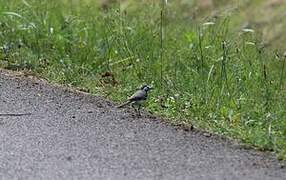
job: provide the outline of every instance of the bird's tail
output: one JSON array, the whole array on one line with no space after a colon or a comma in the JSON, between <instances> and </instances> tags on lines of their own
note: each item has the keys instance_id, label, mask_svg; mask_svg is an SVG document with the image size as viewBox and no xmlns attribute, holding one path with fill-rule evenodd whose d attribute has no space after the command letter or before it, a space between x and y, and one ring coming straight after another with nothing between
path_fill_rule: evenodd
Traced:
<instances>
[{"instance_id":1,"label":"bird's tail","mask_svg":"<svg viewBox=\"0 0 286 180\"><path fill-rule=\"evenodd\" d=\"M128 101L118 106L117 107L117 108L121 108L131 103L131 101Z\"/></svg>"}]
</instances>

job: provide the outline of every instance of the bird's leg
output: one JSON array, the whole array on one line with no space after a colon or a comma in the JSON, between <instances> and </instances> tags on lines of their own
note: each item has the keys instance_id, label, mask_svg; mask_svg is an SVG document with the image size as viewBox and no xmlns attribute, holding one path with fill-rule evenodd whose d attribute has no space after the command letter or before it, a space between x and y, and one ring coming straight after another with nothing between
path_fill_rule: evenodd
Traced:
<instances>
[{"instance_id":1,"label":"bird's leg","mask_svg":"<svg viewBox=\"0 0 286 180\"><path fill-rule=\"evenodd\" d=\"M139 118L141 115L140 111L141 105L140 103L138 106L138 114Z\"/></svg>"},{"instance_id":2,"label":"bird's leg","mask_svg":"<svg viewBox=\"0 0 286 180\"><path fill-rule=\"evenodd\" d=\"M131 104L132 108L136 111L134 112L137 112L137 110L135 106L135 103L133 103Z\"/></svg>"}]
</instances>

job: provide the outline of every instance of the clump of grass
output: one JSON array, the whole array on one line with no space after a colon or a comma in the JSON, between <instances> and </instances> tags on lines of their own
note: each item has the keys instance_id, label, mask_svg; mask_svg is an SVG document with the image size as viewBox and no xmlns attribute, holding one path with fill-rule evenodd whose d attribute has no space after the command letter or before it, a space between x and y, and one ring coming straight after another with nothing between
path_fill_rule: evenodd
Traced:
<instances>
[{"instance_id":1,"label":"clump of grass","mask_svg":"<svg viewBox=\"0 0 286 180\"><path fill-rule=\"evenodd\" d=\"M285 83L285 58L280 54L275 54L266 50L260 42L254 30L230 31L229 24L231 18L223 17L210 19L206 22L196 23L181 17L179 13L171 10L174 8L171 3L148 3L142 2L125 9L119 4L105 11L101 11L90 1L81 1L75 5L69 1L44 0L40 2L36 1L31 2L12 0L10 1L0 1L0 39L1 45L0 62L2 67L18 70L27 69L35 72L49 80L83 88L94 94L104 95L116 101L121 101L133 90L141 84L145 83L152 84L155 88L151 95L147 108L151 112L168 117L177 123L192 123L197 127L240 139L244 142L252 144L259 148L276 151L282 159L286 159L286 117L285 106L286 102Z\"/></svg>"}]
</instances>

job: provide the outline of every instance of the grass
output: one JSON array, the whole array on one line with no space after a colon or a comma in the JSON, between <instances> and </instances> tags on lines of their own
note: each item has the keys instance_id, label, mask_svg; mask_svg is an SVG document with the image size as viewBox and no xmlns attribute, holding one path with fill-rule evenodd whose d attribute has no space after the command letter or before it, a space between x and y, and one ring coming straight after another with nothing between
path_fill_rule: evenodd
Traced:
<instances>
[{"instance_id":1,"label":"grass","mask_svg":"<svg viewBox=\"0 0 286 180\"><path fill-rule=\"evenodd\" d=\"M237 29L233 25L237 18L230 16L221 16L208 19L202 22L194 21L179 13L177 4L161 2L144 1L140 3L133 3L127 8L122 4L116 4L108 10L104 11L98 9L98 5L92 1L44 0L40 1L0 0L0 67L16 70L28 70L51 81L79 87L96 95L105 96L117 102L122 101L141 84L147 83L155 87L145 108L155 114L167 117L174 123L192 124L196 127L241 140L260 149L275 151L279 159L286 159L286 95L285 68L286 58L278 51L273 52L266 49L261 42L260 35L251 29Z\"/></svg>"}]
</instances>

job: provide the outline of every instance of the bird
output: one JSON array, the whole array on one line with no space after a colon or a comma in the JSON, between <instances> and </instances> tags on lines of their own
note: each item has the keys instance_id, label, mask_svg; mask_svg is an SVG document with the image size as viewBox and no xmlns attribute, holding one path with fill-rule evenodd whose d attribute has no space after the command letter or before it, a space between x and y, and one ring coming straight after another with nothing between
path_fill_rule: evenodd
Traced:
<instances>
[{"instance_id":1,"label":"bird","mask_svg":"<svg viewBox=\"0 0 286 180\"><path fill-rule=\"evenodd\" d=\"M118 106L117 107L117 108L121 108L127 105L131 104L132 106L138 114L140 116L141 116L140 111L141 106L142 102L145 102L143 101L147 100L148 92L150 89L154 89L153 88L147 85L143 85L140 89L136 91L133 95L128 98L126 102ZM138 107L138 108L136 111L135 105L139 106Z\"/></svg>"}]
</instances>

